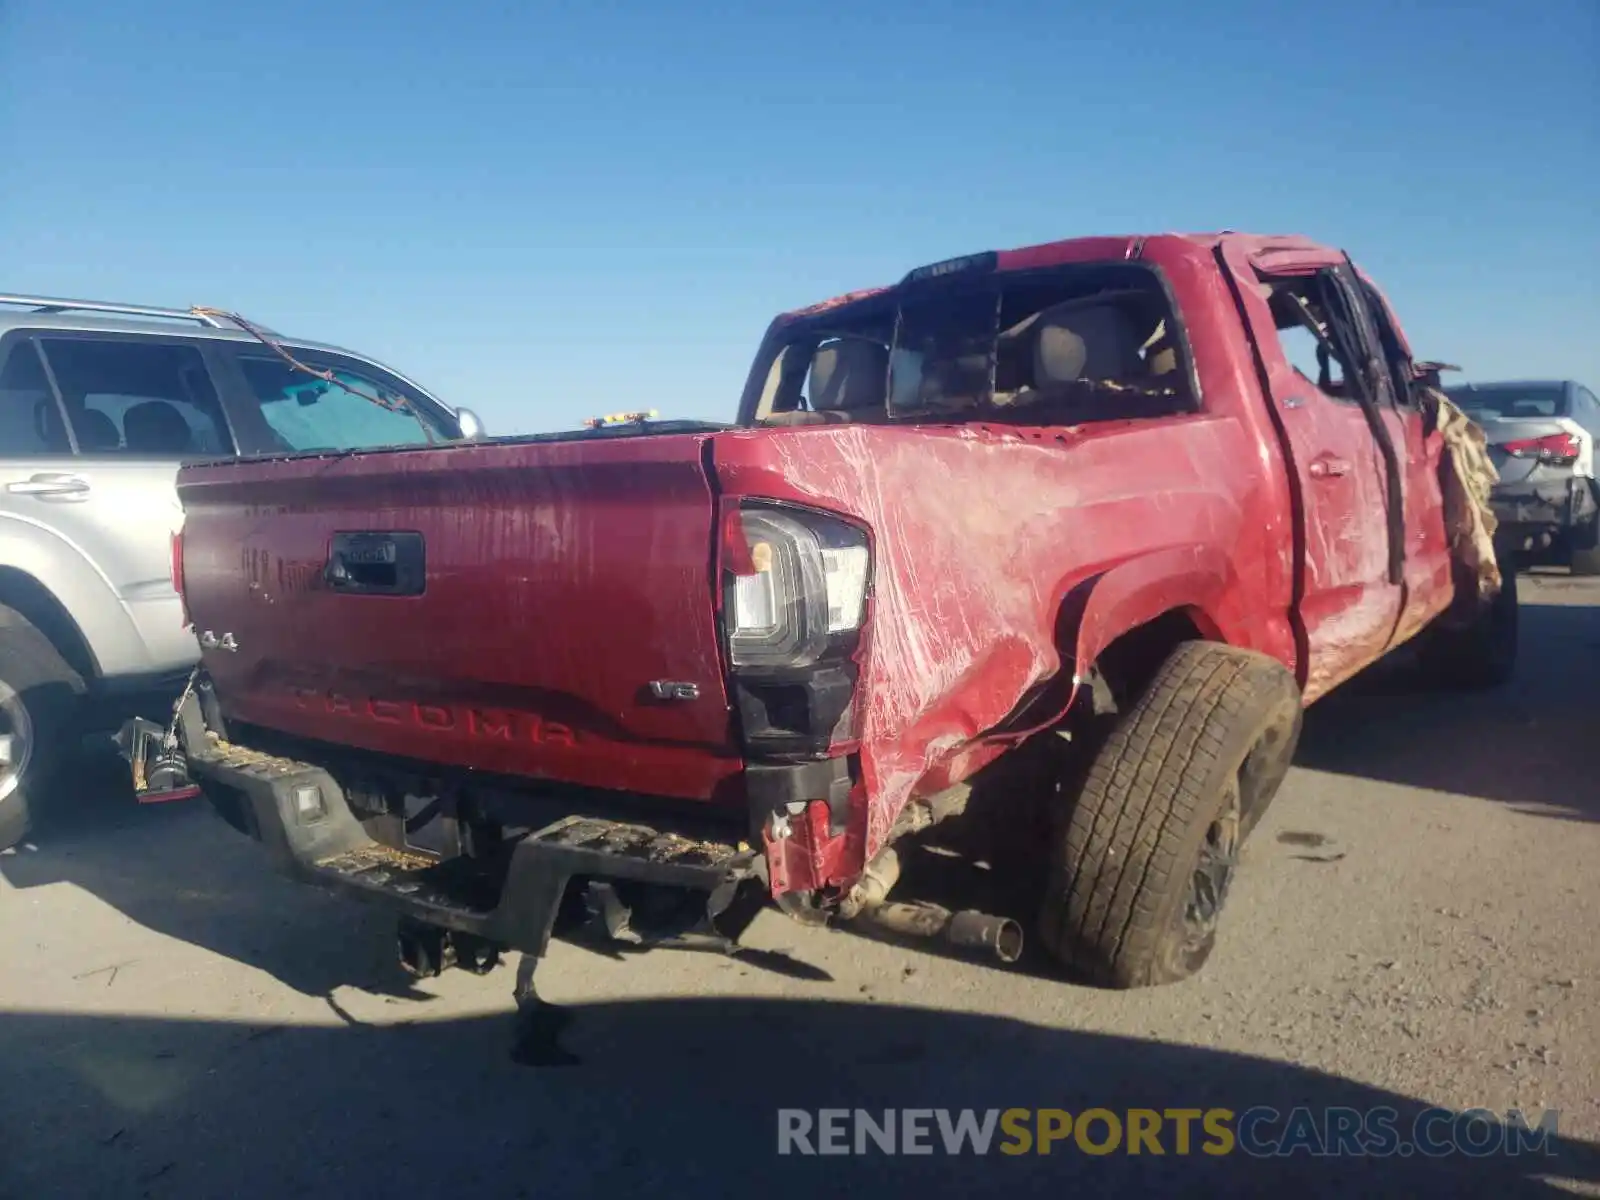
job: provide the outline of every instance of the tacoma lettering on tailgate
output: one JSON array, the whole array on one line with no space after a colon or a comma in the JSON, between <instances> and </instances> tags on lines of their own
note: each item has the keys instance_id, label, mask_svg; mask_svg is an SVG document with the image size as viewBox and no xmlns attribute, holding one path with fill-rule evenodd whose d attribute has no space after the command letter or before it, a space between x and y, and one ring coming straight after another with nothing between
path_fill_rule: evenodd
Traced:
<instances>
[{"instance_id":1,"label":"tacoma lettering on tailgate","mask_svg":"<svg viewBox=\"0 0 1600 1200\"><path fill-rule=\"evenodd\" d=\"M298 707L307 711L320 711L330 716L363 719L390 725L400 725L428 731L457 731L482 740L527 742L544 746L576 746L578 738L572 727L524 711L478 707L465 707L349 695L335 691L296 687L292 689Z\"/></svg>"}]
</instances>

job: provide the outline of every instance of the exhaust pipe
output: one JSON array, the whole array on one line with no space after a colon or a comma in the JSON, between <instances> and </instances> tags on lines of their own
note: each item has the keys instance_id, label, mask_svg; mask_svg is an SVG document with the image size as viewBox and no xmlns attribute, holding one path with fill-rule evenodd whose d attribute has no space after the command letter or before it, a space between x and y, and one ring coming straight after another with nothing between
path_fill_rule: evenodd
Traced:
<instances>
[{"instance_id":1,"label":"exhaust pipe","mask_svg":"<svg viewBox=\"0 0 1600 1200\"><path fill-rule=\"evenodd\" d=\"M899 937L941 939L955 949L991 955L1006 964L1015 963L1021 956L1024 938L1021 926L1014 920L970 910L954 912L932 903L900 903L883 902L859 908L852 920Z\"/></svg>"},{"instance_id":2,"label":"exhaust pipe","mask_svg":"<svg viewBox=\"0 0 1600 1200\"><path fill-rule=\"evenodd\" d=\"M889 902L887 898L901 875L901 859L892 845L881 850L867 866L859 880L842 901L837 912L840 919L865 925L897 937L941 939L955 949L990 954L1003 963L1015 963L1020 957L1024 940L1022 928L1015 920L970 910L954 912L936 904ZM949 793L955 800L949 816L964 804L965 795L959 788Z\"/></svg>"},{"instance_id":3,"label":"exhaust pipe","mask_svg":"<svg viewBox=\"0 0 1600 1200\"><path fill-rule=\"evenodd\" d=\"M973 910L964 910L953 914L946 929L945 938L954 946L966 949L990 951L1002 963L1015 963L1021 956L1024 938L1021 925L1013 919L986 914Z\"/></svg>"},{"instance_id":4,"label":"exhaust pipe","mask_svg":"<svg viewBox=\"0 0 1600 1200\"><path fill-rule=\"evenodd\" d=\"M883 849L869 863L857 883L840 903L839 914L843 920L853 920L869 909L885 904L889 892L899 880L901 866L897 850L891 846Z\"/></svg>"}]
</instances>

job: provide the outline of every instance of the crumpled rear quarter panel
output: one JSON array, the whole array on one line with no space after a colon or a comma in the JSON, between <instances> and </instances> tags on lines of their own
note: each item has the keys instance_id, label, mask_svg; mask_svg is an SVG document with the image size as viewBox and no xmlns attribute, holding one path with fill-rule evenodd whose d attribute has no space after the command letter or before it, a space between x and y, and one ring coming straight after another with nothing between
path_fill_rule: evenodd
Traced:
<instances>
[{"instance_id":1,"label":"crumpled rear quarter panel","mask_svg":"<svg viewBox=\"0 0 1600 1200\"><path fill-rule=\"evenodd\" d=\"M860 751L868 804L865 855L875 854L908 798L948 785L982 764L983 736L1014 711L1031 687L1075 666L1057 643L1063 597L1120 563L1159 551L1196 570L1172 575L1171 604L1200 604L1206 621L1235 644L1265 643L1273 633L1261 627L1260 595L1269 590L1264 540L1283 536L1258 516L1270 506L1251 490L1272 474L1251 460L1263 452L1233 417L1195 415L1074 428L842 425L724 434L714 439L714 473L724 494L787 500L855 517L871 529L874 566L859 697ZM1259 575L1240 580L1233 564L1253 562ZM1251 591L1258 603L1240 602Z\"/></svg>"}]
</instances>

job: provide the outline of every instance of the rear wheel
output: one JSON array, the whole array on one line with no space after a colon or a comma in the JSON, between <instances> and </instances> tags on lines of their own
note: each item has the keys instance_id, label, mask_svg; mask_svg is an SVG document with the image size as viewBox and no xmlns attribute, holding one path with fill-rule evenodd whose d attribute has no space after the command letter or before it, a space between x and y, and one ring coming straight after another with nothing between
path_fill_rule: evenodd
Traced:
<instances>
[{"instance_id":1,"label":"rear wheel","mask_svg":"<svg viewBox=\"0 0 1600 1200\"><path fill-rule=\"evenodd\" d=\"M1496 687L1508 681L1514 672L1519 644L1519 614L1516 571L1503 562L1501 590L1493 600L1484 606L1472 624L1462 627L1434 627L1419 640L1418 651L1424 675L1446 687L1469 689Z\"/></svg>"},{"instance_id":2,"label":"rear wheel","mask_svg":"<svg viewBox=\"0 0 1600 1200\"><path fill-rule=\"evenodd\" d=\"M0 606L0 850L19 844L34 823L45 790L57 774L71 731L81 682L44 635L13 610Z\"/></svg>"},{"instance_id":3,"label":"rear wheel","mask_svg":"<svg viewBox=\"0 0 1600 1200\"><path fill-rule=\"evenodd\" d=\"M1600 513L1586 528L1575 532L1573 544L1570 555L1570 569L1572 574L1578 576L1600 576Z\"/></svg>"},{"instance_id":4,"label":"rear wheel","mask_svg":"<svg viewBox=\"0 0 1600 1200\"><path fill-rule=\"evenodd\" d=\"M1295 678L1280 664L1266 656L1213 643L1185 642L1166 659L1137 703L1121 718L1098 752L1053 844L1051 869L1039 921L1041 938L1057 958L1102 986L1127 988L1179 981L1200 969L1214 947L1220 916L1236 872L1239 851L1283 781L1298 743L1303 709Z\"/></svg>"}]
</instances>

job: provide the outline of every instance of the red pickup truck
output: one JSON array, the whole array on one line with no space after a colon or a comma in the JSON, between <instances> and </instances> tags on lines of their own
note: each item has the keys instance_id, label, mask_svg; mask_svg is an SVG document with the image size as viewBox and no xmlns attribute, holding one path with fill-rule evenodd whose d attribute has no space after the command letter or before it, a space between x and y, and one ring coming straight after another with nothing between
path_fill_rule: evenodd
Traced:
<instances>
[{"instance_id":1,"label":"red pickup truck","mask_svg":"<svg viewBox=\"0 0 1600 1200\"><path fill-rule=\"evenodd\" d=\"M1510 672L1517 642L1514 579L1500 577L1469 502L1453 502L1451 413L1376 286L1342 253L1299 238L1221 234L1086 238L950 260L772 321L731 424L639 422L472 444L250 459L185 467L178 483L186 516L174 570L204 654L169 741L216 808L291 874L387 904L402 918L401 958L415 972L490 967L510 948L524 952L517 996L529 999L532 964L567 922L646 944L731 944L768 899L798 919L872 921L1016 958L1022 938L1017 920L894 900L900 838L959 812L972 827L1022 826L1042 811L1035 927L1047 951L1094 982L1127 988L1184 978L1207 959L1240 845L1273 797L1294 755L1303 708L1404 642L1417 642L1426 666L1455 683L1494 684ZM1079 756L1041 755L1000 789L982 783L1038 746L1068 739Z\"/></svg>"}]
</instances>

